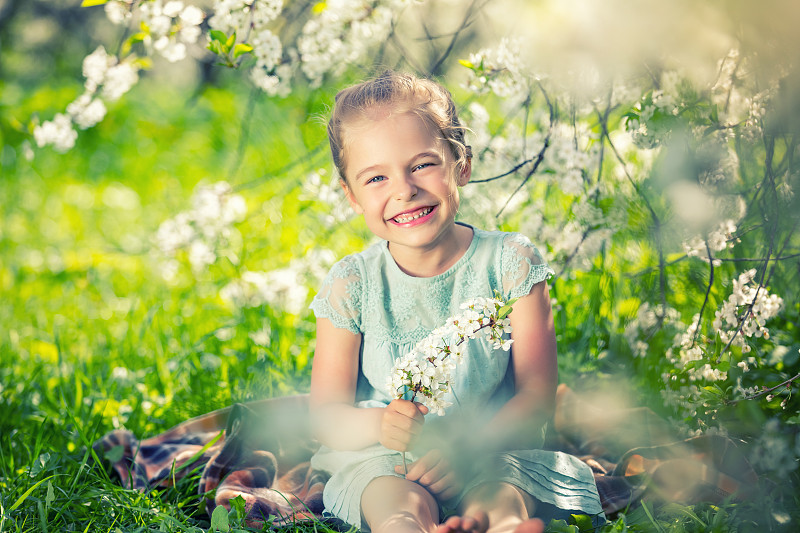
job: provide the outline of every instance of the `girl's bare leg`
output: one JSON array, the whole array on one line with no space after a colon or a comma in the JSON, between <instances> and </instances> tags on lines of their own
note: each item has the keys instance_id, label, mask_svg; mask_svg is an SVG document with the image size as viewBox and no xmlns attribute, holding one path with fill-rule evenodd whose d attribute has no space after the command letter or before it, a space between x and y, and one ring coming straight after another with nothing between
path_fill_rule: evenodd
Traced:
<instances>
[{"instance_id":1,"label":"girl's bare leg","mask_svg":"<svg viewBox=\"0 0 800 533\"><path fill-rule=\"evenodd\" d=\"M489 533L541 533L545 530L542 520L530 518L535 510L535 500L529 495L515 486L507 483L499 483L487 483L479 486L466 495L462 504L463 510L462 516L450 518L438 529L436 533L481 533L485 531ZM483 521L482 518L487 519L488 528L469 528L473 523Z\"/></svg>"},{"instance_id":2,"label":"girl's bare leg","mask_svg":"<svg viewBox=\"0 0 800 533\"><path fill-rule=\"evenodd\" d=\"M424 488L418 484L399 477L390 476L378 477L368 484L362 496L361 503L362 514L373 533L430 533L435 530L439 517L439 511L437 503L433 496Z\"/></svg>"}]
</instances>

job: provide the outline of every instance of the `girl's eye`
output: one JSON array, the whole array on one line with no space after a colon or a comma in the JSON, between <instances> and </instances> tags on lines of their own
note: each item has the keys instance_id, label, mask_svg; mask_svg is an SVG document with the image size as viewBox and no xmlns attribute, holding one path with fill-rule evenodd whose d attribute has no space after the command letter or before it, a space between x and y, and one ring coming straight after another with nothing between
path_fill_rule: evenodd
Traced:
<instances>
[{"instance_id":1,"label":"girl's eye","mask_svg":"<svg viewBox=\"0 0 800 533\"><path fill-rule=\"evenodd\" d=\"M415 166L413 169L414 171L422 169L433 165L433 163L427 162L428 163L423 163Z\"/></svg>"},{"instance_id":2,"label":"girl's eye","mask_svg":"<svg viewBox=\"0 0 800 533\"><path fill-rule=\"evenodd\" d=\"M386 179L385 176L375 176L369 179L368 179L366 183L368 184L370 183L374 183L382 181Z\"/></svg>"}]
</instances>

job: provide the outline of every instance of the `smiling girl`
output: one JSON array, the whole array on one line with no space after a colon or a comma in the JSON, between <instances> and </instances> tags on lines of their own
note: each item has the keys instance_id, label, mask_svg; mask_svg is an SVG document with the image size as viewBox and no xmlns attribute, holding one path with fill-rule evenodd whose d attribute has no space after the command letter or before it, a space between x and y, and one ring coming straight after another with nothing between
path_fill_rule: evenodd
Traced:
<instances>
[{"instance_id":1,"label":"smiling girl","mask_svg":"<svg viewBox=\"0 0 800 533\"><path fill-rule=\"evenodd\" d=\"M324 492L326 511L361 529L382 532L540 532L545 528L542 519L565 518L572 513L591 514L602 520L602 511L590 468L572 456L540 449L547 420L552 416L557 381L556 342L546 281L553 273L529 240L520 234L484 231L455 221L459 203L459 187L467 184L472 173L471 154L450 93L435 81L389 72L338 93L328 128L332 156L349 202L380 241L363 252L345 257L333 267L311 305L317 317L317 346L312 369L311 414L322 447L312 460L313 468L331 473ZM385 386L395 361L458 311L462 302L477 297L492 297L498 291L504 299L519 298L510 316L513 344L510 354L482 340L471 341L454 373L448 408L444 417L428 416L426 407L408 400L393 400ZM413 458L405 474L400 452ZM442 523L444 509L457 511Z\"/></svg>"}]
</instances>

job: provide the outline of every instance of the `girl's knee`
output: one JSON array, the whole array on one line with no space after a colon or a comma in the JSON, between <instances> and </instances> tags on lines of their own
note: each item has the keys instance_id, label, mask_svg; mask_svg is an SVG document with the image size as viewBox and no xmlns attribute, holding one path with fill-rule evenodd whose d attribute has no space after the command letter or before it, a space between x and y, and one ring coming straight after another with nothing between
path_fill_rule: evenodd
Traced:
<instances>
[{"instance_id":1,"label":"girl's knee","mask_svg":"<svg viewBox=\"0 0 800 533\"><path fill-rule=\"evenodd\" d=\"M427 532L432 531L438 523L439 513L438 505L435 499L428 491L418 484L399 477L386 476L377 478L368 484L362 495L361 502L362 516L373 532Z\"/></svg>"}]
</instances>

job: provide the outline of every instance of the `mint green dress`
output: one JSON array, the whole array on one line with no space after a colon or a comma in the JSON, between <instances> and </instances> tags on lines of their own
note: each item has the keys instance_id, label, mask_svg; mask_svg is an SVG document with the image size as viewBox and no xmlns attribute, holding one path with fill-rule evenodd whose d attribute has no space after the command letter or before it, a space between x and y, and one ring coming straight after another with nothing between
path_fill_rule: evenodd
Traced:
<instances>
[{"instance_id":1,"label":"mint green dress","mask_svg":"<svg viewBox=\"0 0 800 533\"><path fill-rule=\"evenodd\" d=\"M535 284L548 279L553 273L533 244L522 234L473 229L473 238L467 252L447 272L431 277L413 277L402 272L390 255L386 241L379 242L362 252L345 257L333 266L310 306L318 317L327 318L335 326L363 336L355 404L360 407L386 406L392 399L386 387L394 362L450 317L461 312L460 303L476 297L491 297L497 290L507 299L527 295ZM601 516L602 511L591 469L576 458L563 453L534 449L494 454L481 462L489 466L483 474L516 485L550 508ZM494 350L485 340L470 340L462 360L456 368L449 400L453 404L442 418L434 414L426 415L425 431L444 423L452 415L467 414L476 429L514 395L514 382L510 358L513 351ZM379 476L395 476L395 466L403 463L400 453L377 444L358 451L337 451L323 446L312 459L312 467L332 474L322 494L327 512L363 530L369 531L360 511L361 494L368 483ZM469 483L462 494L483 480L479 477ZM409 452L408 459L415 460L421 453Z\"/></svg>"}]
</instances>

